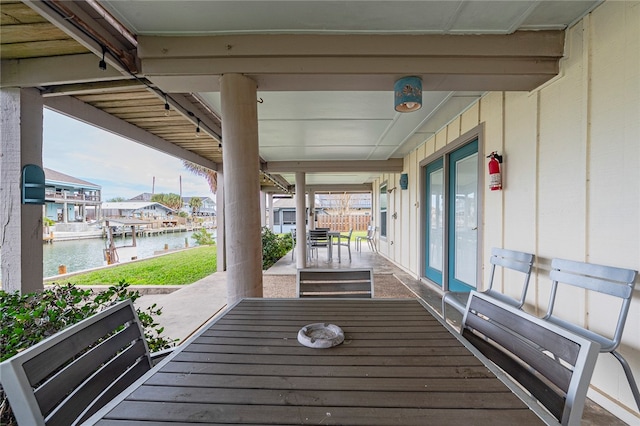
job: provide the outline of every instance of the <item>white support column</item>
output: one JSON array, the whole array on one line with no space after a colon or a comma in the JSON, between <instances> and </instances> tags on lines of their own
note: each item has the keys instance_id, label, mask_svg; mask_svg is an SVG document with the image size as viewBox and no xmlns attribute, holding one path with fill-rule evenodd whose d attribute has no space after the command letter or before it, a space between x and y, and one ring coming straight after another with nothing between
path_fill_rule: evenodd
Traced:
<instances>
[{"instance_id":1,"label":"white support column","mask_svg":"<svg viewBox=\"0 0 640 426\"><path fill-rule=\"evenodd\" d=\"M265 227L266 225L266 193L265 193L261 191L260 194L260 211L261 227Z\"/></svg>"},{"instance_id":2,"label":"white support column","mask_svg":"<svg viewBox=\"0 0 640 426\"><path fill-rule=\"evenodd\" d=\"M306 234L306 216L305 177L305 172L295 172L295 182L296 187L295 191L296 205L296 265L298 269L305 268L306 266L307 255Z\"/></svg>"},{"instance_id":3,"label":"white support column","mask_svg":"<svg viewBox=\"0 0 640 426\"><path fill-rule=\"evenodd\" d=\"M262 251L260 222L260 197L257 104L257 86L256 82L240 74L224 74L220 79L222 115L223 151L225 190L224 196L225 206L225 228L227 232L227 303L231 305L243 297L262 297Z\"/></svg>"},{"instance_id":4,"label":"white support column","mask_svg":"<svg viewBox=\"0 0 640 426\"><path fill-rule=\"evenodd\" d=\"M217 172L216 210L216 234L217 256L217 271L220 272L226 271L226 267L225 222L224 185L224 177L222 164L219 164Z\"/></svg>"},{"instance_id":5,"label":"white support column","mask_svg":"<svg viewBox=\"0 0 640 426\"><path fill-rule=\"evenodd\" d=\"M37 89L1 89L0 94L1 121L0 152L0 264L2 289L8 292L19 291L24 294L43 289L42 205L23 205L21 201L21 175L23 166L27 164L42 166L43 101Z\"/></svg>"},{"instance_id":6,"label":"white support column","mask_svg":"<svg viewBox=\"0 0 640 426\"><path fill-rule=\"evenodd\" d=\"M309 214L308 212L309 219L309 229L315 229L316 227L315 205L315 194L313 190L309 190L308 194L308 198Z\"/></svg>"},{"instance_id":7,"label":"white support column","mask_svg":"<svg viewBox=\"0 0 640 426\"><path fill-rule=\"evenodd\" d=\"M273 210L273 193L268 193L267 196L268 224L269 230L273 232L274 217Z\"/></svg>"}]
</instances>

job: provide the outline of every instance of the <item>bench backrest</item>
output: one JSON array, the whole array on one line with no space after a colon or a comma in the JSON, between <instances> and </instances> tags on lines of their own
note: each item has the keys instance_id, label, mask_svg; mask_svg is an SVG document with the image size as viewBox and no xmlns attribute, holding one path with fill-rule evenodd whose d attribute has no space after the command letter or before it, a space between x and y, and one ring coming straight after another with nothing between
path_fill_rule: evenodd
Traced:
<instances>
[{"instance_id":1,"label":"bench backrest","mask_svg":"<svg viewBox=\"0 0 640 426\"><path fill-rule=\"evenodd\" d=\"M486 292L501 300L520 308L525 302L534 259L534 254L494 247L492 253L490 260L491 268L489 282L489 287ZM497 265L503 268L518 271L524 274L521 288L519 298L513 298L505 295L493 289L495 269Z\"/></svg>"},{"instance_id":2,"label":"bench backrest","mask_svg":"<svg viewBox=\"0 0 640 426\"><path fill-rule=\"evenodd\" d=\"M544 318L572 331L597 341L602 345L602 352L613 352L620 343L632 297L635 284L636 271L627 269L560 259L552 259L550 275L552 283L548 308ZM578 325L560 319L553 314L559 285L568 285L611 296L621 299L620 307L616 326L609 336L597 334Z\"/></svg>"},{"instance_id":3,"label":"bench backrest","mask_svg":"<svg viewBox=\"0 0 640 426\"><path fill-rule=\"evenodd\" d=\"M473 291L470 295L463 320L462 335L481 352L526 389L555 417L564 425L580 425L586 395L600 347L597 343L480 293Z\"/></svg>"},{"instance_id":4,"label":"bench backrest","mask_svg":"<svg viewBox=\"0 0 640 426\"><path fill-rule=\"evenodd\" d=\"M333 270L323 269L298 269L297 274L297 297L343 297L372 298L374 294L373 269L337 269Z\"/></svg>"},{"instance_id":5,"label":"bench backrest","mask_svg":"<svg viewBox=\"0 0 640 426\"><path fill-rule=\"evenodd\" d=\"M131 300L126 300L61 331L16 355L0 364L0 379L18 423L22 425L70 425L83 421L108 402L151 368L151 362L144 334Z\"/></svg>"}]
</instances>

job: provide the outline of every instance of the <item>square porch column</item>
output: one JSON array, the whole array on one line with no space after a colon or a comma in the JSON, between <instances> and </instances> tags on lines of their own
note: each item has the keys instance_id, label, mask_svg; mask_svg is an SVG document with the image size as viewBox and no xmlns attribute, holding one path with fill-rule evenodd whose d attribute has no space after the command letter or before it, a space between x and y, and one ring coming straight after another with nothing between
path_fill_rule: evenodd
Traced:
<instances>
[{"instance_id":1,"label":"square porch column","mask_svg":"<svg viewBox=\"0 0 640 426\"><path fill-rule=\"evenodd\" d=\"M37 89L11 89L0 89L1 122L0 151L0 264L2 289L8 292L19 291L24 294L43 289L43 217L41 205L22 204L21 195L21 182L22 168L29 163L42 167L43 105L42 97Z\"/></svg>"}]
</instances>

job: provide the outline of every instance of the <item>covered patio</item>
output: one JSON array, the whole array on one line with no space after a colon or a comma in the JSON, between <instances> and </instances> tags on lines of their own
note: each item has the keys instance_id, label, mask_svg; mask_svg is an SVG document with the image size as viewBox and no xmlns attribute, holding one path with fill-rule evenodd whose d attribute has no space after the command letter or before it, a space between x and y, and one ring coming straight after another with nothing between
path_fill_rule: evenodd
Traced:
<instances>
[{"instance_id":1,"label":"covered patio","mask_svg":"<svg viewBox=\"0 0 640 426\"><path fill-rule=\"evenodd\" d=\"M263 212L275 193L308 194L297 198L297 235L305 236L307 222L313 228L314 192L370 191L373 195L372 222L379 254L368 260L356 253L346 267L381 258L412 279L411 289L430 292L434 298L457 287L484 289L492 246L534 253L536 262L524 310L541 316L548 305L550 259L561 258L638 270L640 255L640 126L640 8L637 1L365 2L228 2L117 2L2 1L2 132L0 225L2 289L28 292L42 289L41 206L23 202L21 172L26 164L42 166L42 107L51 109L218 172L218 268L226 273L229 304L246 297L262 297L260 234ZM637 424L640 414L619 365L606 354L599 357L589 396L623 421ZM578 290L558 299L562 316L597 331L609 320L615 303L592 299ZM620 350L640 377L640 314L638 293L635 289ZM409 113L394 109L394 83L406 77L421 79L421 108ZM501 188L489 188L486 156L503 156ZM300 245L285 271L309 266L305 245ZM500 275L497 284L505 294L513 291L510 274Z\"/></svg>"}]
</instances>

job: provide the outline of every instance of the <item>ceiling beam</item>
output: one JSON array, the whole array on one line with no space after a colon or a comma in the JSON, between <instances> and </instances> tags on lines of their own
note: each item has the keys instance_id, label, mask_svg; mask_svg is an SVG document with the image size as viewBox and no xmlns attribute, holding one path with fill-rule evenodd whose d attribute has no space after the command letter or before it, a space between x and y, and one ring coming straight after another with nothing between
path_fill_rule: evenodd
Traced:
<instances>
[{"instance_id":1,"label":"ceiling beam","mask_svg":"<svg viewBox=\"0 0 640 426\"><path fill-rule=\"evenodd\" d=\"M91 53L71 55L14 60L2 60L0 64L2 77L1 87L36 87L116 80L126 80L131 79L131 75L124 75L112 67L108 67L104 70L99 69L98 64L100 59Z\"/></svg>"},{"instance_id":2,"label":"ceiling beam","mask_svg":"<svg viewBox=\"0 0 640 426\"><path fill-rule=\"evenodd\" d=\"M399 158L395 158L387 160L371 160L349 161L281 161L267 162L262 164L262 170L268 173L291 173L296 172L319 173L342 173L369 172L392 173L399 173L403 171L403 159Z\"/></svg>"},{"instance_id":3,"label":"ceiling beam","mask_svg":"<svg viewBox=\"0 0 640 426\"><path fill-rule=\"evenodd\" d=\"M73 97L67 96L63 97L56 97L44 98L44 105L48 108L120 136L178 158L190 161L213 170L217 170L217 164L191 151L182 148L138 127L128 123L118 118L81 101Z\"/></svg>"},{"instance_id":4,"label":"ceiling beam","mask_svg":"<svg viewBox=\"0 0 640 426\"><path fill-rule=\"evenodd\" d=\"M187 37L139 36L138 51L144 74L159 85L178 85L172 78L181 77L187 91L209 91L217 89L217 80L209 77L226 73L242 73L257 79L259 90L280 90L287 80L289 89L297 84L306 90L349 90L340 79L351 78L354 84L350 90L390 90L395 79L406 74L423 76L423 90L530 90L558 74L559 62L564 52L564 31L537 31L533 32L518 32L506 35L270 35L197 36Z\"/></svg>"},{"instance_id":5,"label":"ceiling beam","mask_svg":"<svg viewBox=\"0 0 640 426\"><path fill-rule=\"evenodd\" d=\"M362 184L332 184L310 185L306 185L306 191L308 192L312 191L316 193L320 193L331 192L335 193L352 192L370 192L374 189L372 183L364 183Z\"/></svg>"},{"instance_id":6,"label":"ceiling beam","mask_svg":"<svg viewBox=\"0 0 640 426\"><path fill-rule=\"evenodd\" d=\"M82 83L58 85L47 87L40 92L43 97L64 96L74 96L92 94L100 94L116 92L120 92L131 89L141 88L146 88L146 86L136 79L132 79L128 80L103 81L92 83Z\"/></svg>"},{"instance_id":7,"label":"ceiling beam","mask_svg":"<svg viewBox=\"0 0 640 426\"><path fill-rule=\"evenodd\" d=\"M139 69L138 59L135 55L135 49L122 43L94 19L82 8L83 2L28 0L23 0L24 3L39 14L96 55L102 57L105 48L111 53L104 56L105 62L120 72L125 74L136 73Z\"/></svg>"}]
</instances>

